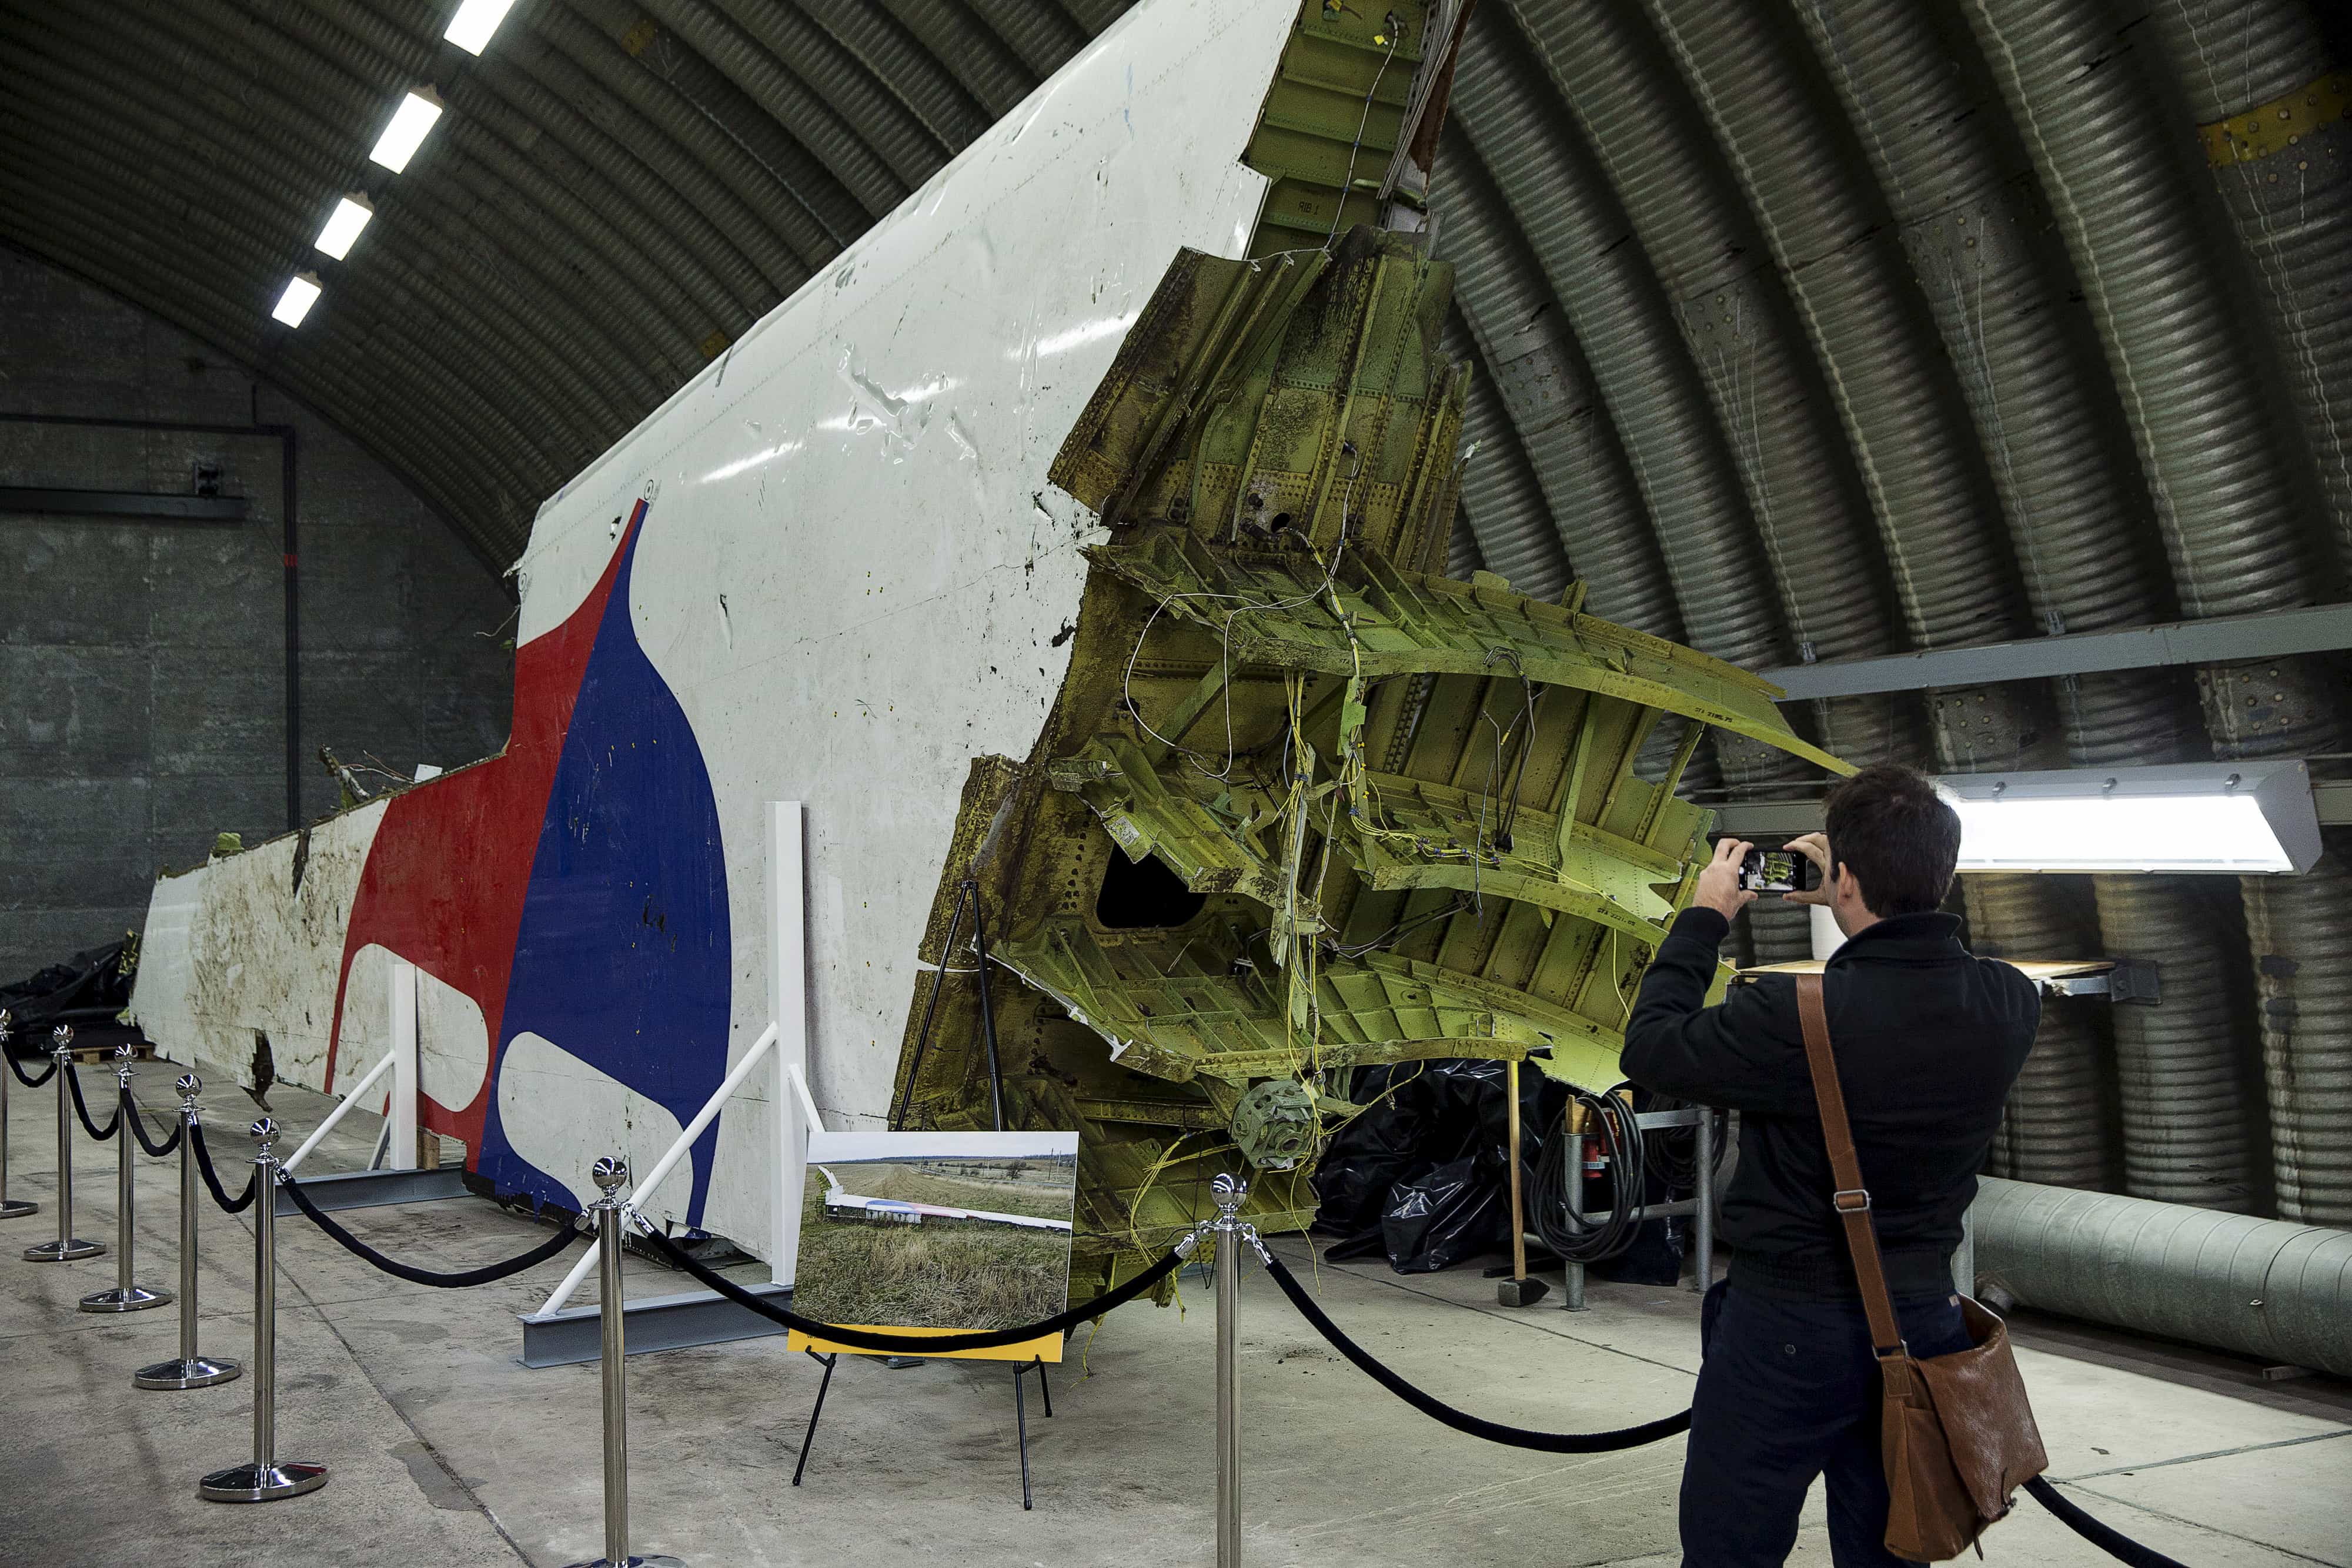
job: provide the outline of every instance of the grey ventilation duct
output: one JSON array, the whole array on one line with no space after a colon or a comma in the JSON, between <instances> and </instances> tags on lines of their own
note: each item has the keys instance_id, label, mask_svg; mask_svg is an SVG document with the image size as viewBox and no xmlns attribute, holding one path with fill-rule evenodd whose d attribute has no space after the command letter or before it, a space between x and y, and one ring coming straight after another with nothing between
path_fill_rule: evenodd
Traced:
<instances>
[{"instance_id":1,"label":"grey ventilation duct","mask_svg":"<svg viewBox=\"0 0 2352 1568\"><path fill-rule=\"evenodd\" d=\"M2352 1232L2133 1198L1986 1178L1970 1214L1979 1281L2039 1310L2238 1352L2270 1361L2352 1375Z\"/></svg>"}]
</instances>

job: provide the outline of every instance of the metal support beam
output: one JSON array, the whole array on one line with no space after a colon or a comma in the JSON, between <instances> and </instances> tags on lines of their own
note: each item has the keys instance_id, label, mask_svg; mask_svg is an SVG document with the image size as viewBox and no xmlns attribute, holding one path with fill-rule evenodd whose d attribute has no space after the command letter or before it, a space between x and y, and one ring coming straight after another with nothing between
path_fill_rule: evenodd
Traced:
<instances>
[{"instance_id":1,"label":"metal support beam","mask_svg":"<svg viewBox=\"0 0 2352 1568\"><path fill-rule=\"evenodd\" d=\"M470 1195L463 1181L464 1166L452 1164L436 1169L370 1170L301 1177L302 1186L320 1210L332 1211L459 1197ZM282 1188L275 1192L275 1211L281 1216L299 1212Z\"/></svg>"},{"instance_id":2,"label":"metal support beam","mask_svg":"<svg viewBox=\"0 0 2352 1568\"><path fill-rule=\"evenodd\" d=\"M242 521L248 516L248 499L240 497L16 486L0 486L0 513L19 514L118 516L194 521Z\"/></svg>"},{"instance_id":3,"label":"metal support beam","mask_svg":"<svg viewBox=\"0 0 2352 1568\"><path fill-rule=\"evenodd\" d=\"M2210 664L2352 648L2352 604L2335 604L2239 616L1819 663L1762 671L1762 676L1785 689L1787 702L2029 680L2168 665Z\"/></svg>"},{"instance_id":4,"label":"metal support beam","mask_svg":"<svg viewBox=\"0 0 2352 1568\"><path fill-rule=\"evenodd\" d=\"M698 1291L628 1301L625 1310L625 1348L631 1355L783 1333L775 1322L711 1291ZM524 1328L523 1364L533 1369L598 1361L604 1345L599 1307L567 1307L552 1312L517 1314ZM751 1281L745 1289L782 1304L790 1302L792 1291L786 1287Z\"/></svg>"}]
</instances>

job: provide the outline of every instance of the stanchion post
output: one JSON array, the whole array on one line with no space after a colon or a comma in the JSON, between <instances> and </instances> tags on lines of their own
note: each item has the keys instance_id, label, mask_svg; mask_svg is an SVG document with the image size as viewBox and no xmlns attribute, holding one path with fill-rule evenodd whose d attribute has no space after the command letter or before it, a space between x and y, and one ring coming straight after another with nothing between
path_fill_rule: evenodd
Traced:
<instances>
[{"instance_id":1,"label":"stanchion post","mask_svg":"<svg viewBox=\"0 0 2352 1568\"><path fill-rule=\"evenodd\" d=\"M1236 1382L1238 1291L1244 1229L1238 1212L1247 1194L1247 1181L1229 1174L1220 1174L1212 1185L1219 1213L1213 1227L1216 1236L1216 1339L1215 1380L1217 1432L1217 1568L1239 1568L1242 1561L1239 1498L1241 1454Z\"/></svg>"},{"instance_id":2,"label":"stanchion post","mask_svg":"<svg viewBox=\"0 0 2352 1568\"><path fill-rule=\"evenodd\" d=\"M261 1502L302 1495L322 1487L329 1478L326 1465L278 1459L275 1455L275 1323L274 1189L278 1178L278 1166L271 1147L279 1127L267 1115L252 1124L251 1134L260 1144L256 1158L254 1345L251 1363L255 1376L252 1462L205 1475L199 1484L199 1498L219 1502Z\"/></svg>"},{"instance_id":3,"label":"stanchion post","mask_svg":"<svg viewBox=\"0 0 2352 1568\"><path fill-rule=\"evenodd\" d=\"M593 1207L598 1218L600 1295L601 1299L604 1556L573 1564L570 1568L685 1568L678 1559L662 1555L636 1556L629 1552L628 1484L625 1418L625 1306L622 1271L623 1206L617 1191L630 1180L630 1167L625 1156L601 1157L592 1168L592 1176L604 1195Z\"/></svg>"},{"instance_id":4,"label":"stanchion post","mask_svg":"<svg viewBox=\"0 0 2352 1568\"><path fill-rule=\"evenodd\" d=\"M241 1364L233 1360L205 1357L198 1350L197 1277L198 1266L198 1225L202 1196L195 1155L198 1120L197 1099L202 1082L192 1073L180 1076L175 1086L182 1098L180 1159L179 1356L174 1360L148 1365L133 1374L134 1387L150 1390L174 1390L207 1386L235 1379L241 1375Z\"/></svg>"},{"instance_id":5,"label":"stanchion post","mask_svg":"<svg viewBox=\"0 0 2352 1568\"><path fill-rule=\"evenodd\" d=\"M172 1292L142 1287L134 1281L135 1245L134 1190L136 1133L127 1123L136 1113L129 1097L129 1086L133 1076L131 1048L126 1044L116 1047L114 1070L118 1082L118 1115L116 1139L118 1145L118 1284L114 1288L81 1297L78 1309L86 1312L107 1313L140 1311L168 1304L174 1299Z\"/></svg>"},{"instance_id":6,"label":"stanchion post","mask_svg":"<svg viewBox=\"0 0 2352 1568\"><path fill-rule=\"evenodd\" d=\"M72 1191L73 1113L70 1100L70 1055L73 1032L69 1026L58 1025L51 1033L57 1094L58 1155L57 1239L25 1249L22 1255L26 1260L39 1262L72 1260L103 1254L106 1246L73 1236Z\"/></svg>"},{"instance_id":7,"label":"stanchion post","mask_svg":"<svg viewBox=\"0 0 2352 1568\"><path fill-rule=\"evenodd\" d=\"M37 1212L37 1205L30 1201L11 1199L7 1195L8 1160L8 1101L13 1072L6 1062L0 1062L0 1219L22 1218ZM7 1009L0 1009L0 1053L5 1053L12 1035L13 1017Z\"/></svg>"}]
</instances>

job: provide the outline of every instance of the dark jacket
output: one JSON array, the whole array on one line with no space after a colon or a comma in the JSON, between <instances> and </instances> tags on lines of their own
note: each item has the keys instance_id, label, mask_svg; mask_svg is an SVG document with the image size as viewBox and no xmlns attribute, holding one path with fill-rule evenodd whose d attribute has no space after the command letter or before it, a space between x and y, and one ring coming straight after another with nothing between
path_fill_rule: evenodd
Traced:
<instances>
[{"instance_id":1,"label":"dark jacket","mask_svg":"<svg viewBox=\"0 0 2352 1568\"><path fill-rule=\"evenodd\" d=\"M1959 942L1958 917L1936 913L1887 917L1843 944L1826 965L1825 1006L1832 1040L1891 1289L1898 1296L1949 1290L1949 1260L2008 1092L2032 1046L2041 1009L2035 986L2010 964L1973 957ZM1632 1081L1666 1095L1740 1112L1739 1160L1723 1204L1723 1238L1736 1251L1729 1278L1739 1287L1785 1297L1853 1299L1857 1288L1845 1240L1832 1204L1832 1182L1806 1061L1793 980L1775 975L1732 986L1721 1006L1703 1006L1728 923L1713 909L1684 910L1647 970L1627 1028L1622 1067Z\"/></svg>"}]
</instances>

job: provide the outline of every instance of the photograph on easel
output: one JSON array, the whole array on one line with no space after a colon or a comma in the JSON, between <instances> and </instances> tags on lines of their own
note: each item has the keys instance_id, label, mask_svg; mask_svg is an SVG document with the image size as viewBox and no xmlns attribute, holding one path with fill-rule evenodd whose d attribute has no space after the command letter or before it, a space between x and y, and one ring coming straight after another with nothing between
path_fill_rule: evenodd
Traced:
<instances>
[{"instance_id":1,"label":"photograph on easel","mask_svg":"<svg viewBox=\"0 0 2352 1568\"><path fill-rule=\"evenodd\" d=\"M794 1293L796 1311L825 1322L875 1327L974 1331L1013 1327L1053 1316L1067 1302L1078 1134L1069 1133L815 1133L810 1139Z\"/></svg>"}]
</instances>

